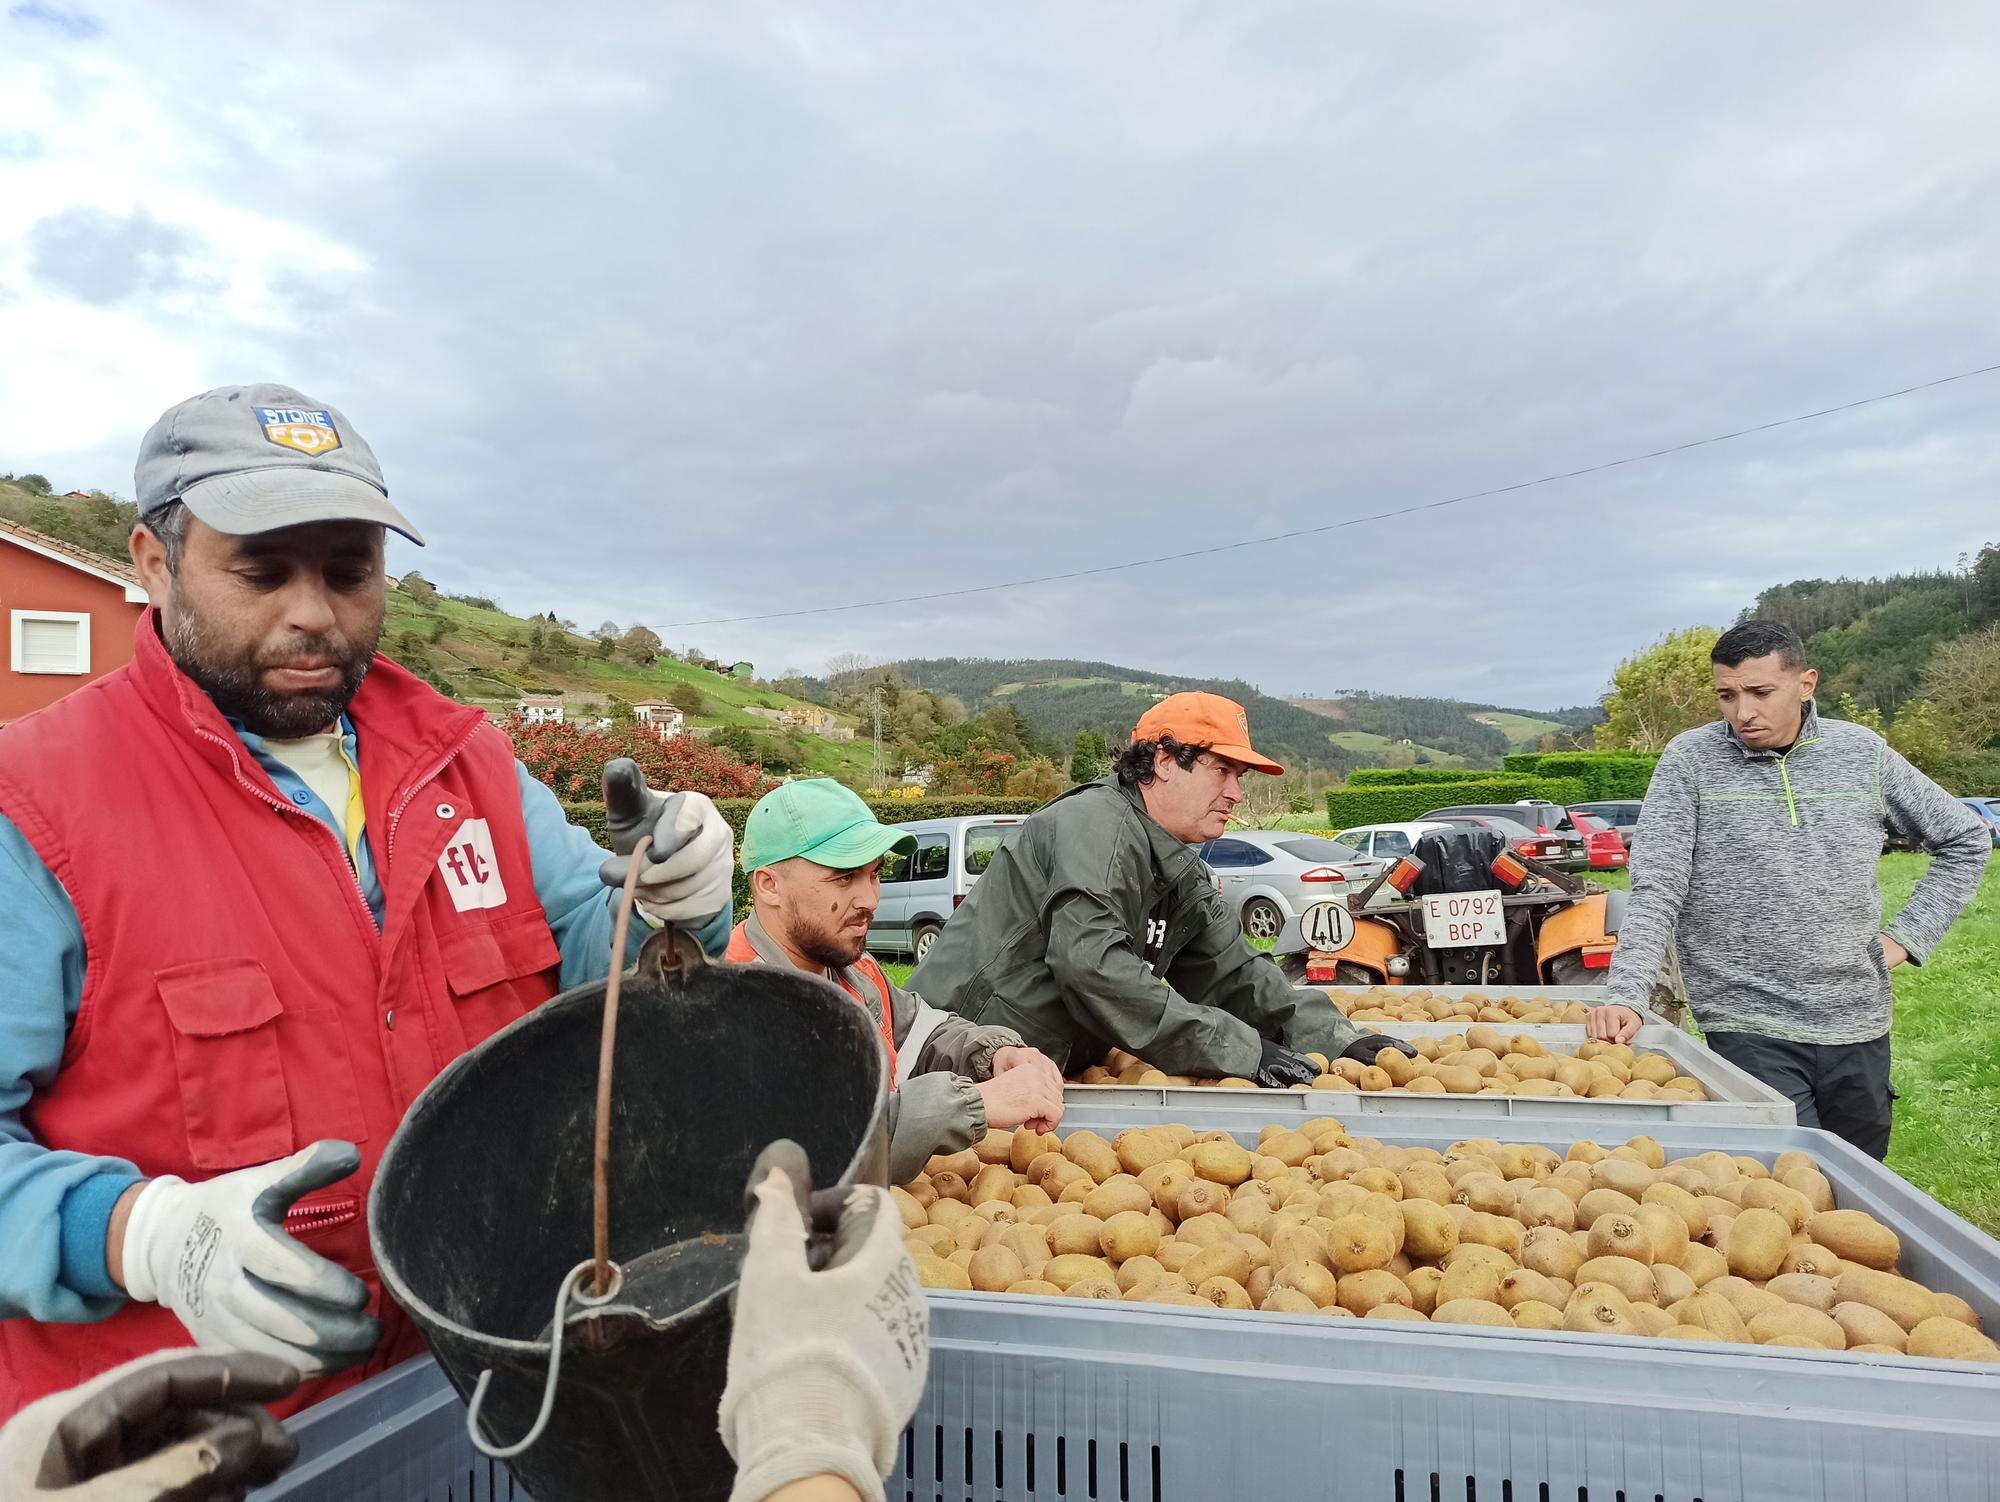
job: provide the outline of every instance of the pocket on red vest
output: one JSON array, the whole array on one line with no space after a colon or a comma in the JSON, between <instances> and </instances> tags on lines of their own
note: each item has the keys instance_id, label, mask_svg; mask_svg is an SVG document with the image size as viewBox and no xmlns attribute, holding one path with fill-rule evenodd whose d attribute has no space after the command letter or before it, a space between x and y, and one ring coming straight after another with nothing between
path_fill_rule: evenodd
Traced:
<instances>
[{"instance_id":1,"label":"pocket on red vest","mask_svg":"<svg viewBox=\"0 0 2000 1502\"><path fill-rule=\"evenodd\" d=\"M278 1035L282 1006L264 966L250 958L196 961L157 972L156 985L172 1026L172 1046L192 1164L199 1169L221 1171L272 1161L294 1150L294 1130Z\"/></svg>"}]
</instances>

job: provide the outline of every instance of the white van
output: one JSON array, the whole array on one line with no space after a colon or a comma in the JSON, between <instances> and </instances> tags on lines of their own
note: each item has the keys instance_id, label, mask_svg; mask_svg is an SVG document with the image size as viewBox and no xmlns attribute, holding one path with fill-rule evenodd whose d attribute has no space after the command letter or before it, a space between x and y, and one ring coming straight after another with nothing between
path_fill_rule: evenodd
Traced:
<instances>
[{"instance_id":1,"label":"white van","mask_svg":"<svg viewBox=\"0 0 2000 1502\"><path fill-rule=\"evenodd\" d=\"M915 835L918 845L912 858L893 853L883 860L881 902L867 936L868 950L880 954L907 955L920 962L953 911L964 899L1004 840L1027 816L988 815L911 821L894 826Z\"/></svg>"}]
</instances>

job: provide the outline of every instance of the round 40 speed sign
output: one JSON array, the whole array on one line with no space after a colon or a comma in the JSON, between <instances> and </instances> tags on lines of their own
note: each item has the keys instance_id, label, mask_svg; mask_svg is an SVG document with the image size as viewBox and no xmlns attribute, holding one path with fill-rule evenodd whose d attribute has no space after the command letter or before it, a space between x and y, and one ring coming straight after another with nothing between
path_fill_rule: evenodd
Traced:
<instances>
[{"instance_id":1,"label":"round 40 speed sign","mask_svg":"<svg viewBox=\"0 0 2000 1502\"><path fill-rule=\"evenodd\" d=\"M1344 903L1333 901L1321 901L1308 906L1301 918L1301 932L1308 944L1315 950L1330 952L1342 949L1351 941L1354 933L1354 919Z\"/></svg>"}]
</instances>

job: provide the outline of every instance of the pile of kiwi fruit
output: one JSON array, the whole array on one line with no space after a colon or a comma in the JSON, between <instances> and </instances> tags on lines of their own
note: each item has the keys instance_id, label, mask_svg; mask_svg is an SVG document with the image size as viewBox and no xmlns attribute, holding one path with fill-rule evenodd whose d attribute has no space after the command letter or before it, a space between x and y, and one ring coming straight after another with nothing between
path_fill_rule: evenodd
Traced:
<instances>
[{"instance_id":1,"label":"pile of kiwi fruit","mask_svg":"<svg viewBox=\"0 0 2000 1502\"><path fill-rule=\"evenodd\" d=\"M1807 1152L1786 1152L1773 1163L1714 1151L1669 1160L1658 1141L1642 1134L1614 1147L1579 1140L1563 1156L1547 1146L1467 1138L1442 1151L1351 1135L1337 1119L1265 1127L1253 1152L1227 1133L1167 1124L1104 1135L992 1131L971 1150L932 1159L917 1181L893 1191L922 1284L933 1288L1372 1319L2000 1362L2000 1351L1964 1299L1900 1275L1901 1238L1864 1210L1837 1207L1829 1180Z\"/></svg>"},{"instance_id":2,"label":"pile of kiwi fruit","mask_svg":"<svg viewBox=\"0 0 2000 1502\"><path fill-rule=\"evenodd\" d=\"M1509 1036L1491 1024L1475 1024L1463 1032L1414 1038L1415 1059L1389 1047L1378 1051L1373 1065L1307 1053L1322 1073L1307 1089L1533 1096L1690 1102L1710 1099L1703 1086L1662 1054L1636 1051L1629 1046L1588 1039L1571 1049L1546 1045L1526 1033ZM1085 1085L1138 1085L1256 1089L1255 1082L1245 1078L1206 1079L1165 1074L1132 1055L1115 1050L1104 1064L1087 1069L1074 1083Z\"/></svg>"},{"instance_id":3,"label":"pile of kiwi fruit","mask_svg":"<svg viewBox=\"0 0 2000 1502\"><path fill-rule=\"evenodd\" d=\"M1471 990L1461 997L1447 997L1420 986L1375 986L1357 993L1336 988L1326 992L1335 1007L1352 1020L1418 1022L1464 1020L1502 1024L1582 1024L1588 1019L1588 1003L1578 1000L1561 1001L1510 994L1493 995Z\"/></svg>"}]
</instances>

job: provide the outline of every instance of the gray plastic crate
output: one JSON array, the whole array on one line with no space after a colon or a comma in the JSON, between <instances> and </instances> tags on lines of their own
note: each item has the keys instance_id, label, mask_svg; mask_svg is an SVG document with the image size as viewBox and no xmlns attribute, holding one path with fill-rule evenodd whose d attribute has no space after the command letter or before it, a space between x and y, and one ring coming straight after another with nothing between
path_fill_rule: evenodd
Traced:
<instances>
[{"instance_id":1,"label":"gray plastic crate","mask_svg":"<svg viewBox=\"0 0 2000 1502\"><path fill-rule=\"evenodd\" d=\"M1307 1497L1563 1502L1953 1502L2000 1497L2000 1369L1914 1359L1367 1322L997 1295L934 1294L931 1379L887 1490L893 1502L1019 1502L1047 1498L1158 1502ZM303 1459L261 1502L503 1502L522 1498L502 1469L477 1458L464 1438L463 1411L432 1362L412 1362L295 1420ZM2000 1245L1830 1134L1796 1127L1668 1123L1650 1129L1672 1156L1716 1148L1769 1161L1795 1147L1817 1155L1843 1205L1866 1209L1898 1228L1911 1275L1968 1299L1991 1328L2000 1327ZM1400 1143L1443 1146L1465 1134L1463 1120L1406 1118L1369 1124ZM1548 1121L1513 1125L1508 1135L1563 1148L1579 1132ZM1218 1126L1250 1138L1271 1116L1252 1103ZM1177 1119L1163 1110L1064 1124L1114 1127Z\"/></svg>"},{"instance_id":2,"label":"gray plastic crate","mask_svg":"<svg viewBox=\"0 0 2000 1502\"><path fill-rule=\"evenodd\" d=\"M1359 1091L1235 1090L1182 1086L1066 1085L1066 1103L1115 1110L1143 1107L1203 1114L1216 1109L1241 1109L1247 1100L1276 1119L1288 1114L1322 1115L1331 1103L1351 1103L1359 1114L1446 1116L1469 1118L1555 1118L1582 1123L1596 1119L1631 1124L1626 1136L1663 1121L1796 1124L1795 1108L1788 1097L1716 1054L1691 1035L1658 1021L1643 1026L1631 1046L1670 1057L1682 1073L1701 1082L1711 1099L1700 1102ZM1581 1024L1490 1024L1511 1034L1526 1033L1552 1050L1571 1052L1587 1037ZM1387 1035L1406 1039L1465 1031L1475 1023L1378 1023L1373 1028Z\"/></svg>"}]
</instances>

